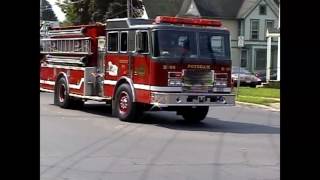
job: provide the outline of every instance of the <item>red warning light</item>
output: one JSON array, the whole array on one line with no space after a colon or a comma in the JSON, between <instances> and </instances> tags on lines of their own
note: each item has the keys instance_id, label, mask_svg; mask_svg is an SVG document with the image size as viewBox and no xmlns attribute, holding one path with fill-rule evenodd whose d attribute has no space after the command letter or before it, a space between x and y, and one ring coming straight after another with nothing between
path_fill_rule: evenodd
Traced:
<instances>
[{"instance_id":1,"label":"red warning light","mask_svg":"<svg viewBox=\"0 0 320 180\"><path fill-rule=\"evenodd\" d=\"M193 25L208 26L221 27L222 25L221 21L219 20L208 19L196 18L182 18L178 17L162 16L157 16L155 19L155 23L160 24L158 23L163 23L180 24L186 24Z\"/></svg>"}]
</instances>

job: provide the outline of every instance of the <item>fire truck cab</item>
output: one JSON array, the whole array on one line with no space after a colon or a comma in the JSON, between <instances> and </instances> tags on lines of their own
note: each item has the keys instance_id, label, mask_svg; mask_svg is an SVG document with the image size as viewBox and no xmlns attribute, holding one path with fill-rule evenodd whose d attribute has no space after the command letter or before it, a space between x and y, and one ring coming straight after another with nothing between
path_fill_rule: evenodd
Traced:
<instances>
[{"instance_id":1,"label":"fire truck cab","mask_svg":"<svg viewBox=\"0 0 320 180\"><path fill-rule=\"evenodd\" d=\"M235 105L235 97L232 93L230 47L230 35L228 30L222 26L220 21L208 19L159 16L155 20L126 18L107 20L106 25L99 24L67 27L63 28L52 28L47 33L48 37L41 41L43 48L41 53L46 55L46 60L41 63L40 82L41 90L54 92L54 103L65 108L83 105L84 101L91 100L104 101L112 105L112 114L125 121L133 121L140 117L143 111L154 110L161 110L176 111L178 115L182 115L185 120L198 122L204 119L208 112L209 106L230 106Z\"/></svg>"}]
</instances>

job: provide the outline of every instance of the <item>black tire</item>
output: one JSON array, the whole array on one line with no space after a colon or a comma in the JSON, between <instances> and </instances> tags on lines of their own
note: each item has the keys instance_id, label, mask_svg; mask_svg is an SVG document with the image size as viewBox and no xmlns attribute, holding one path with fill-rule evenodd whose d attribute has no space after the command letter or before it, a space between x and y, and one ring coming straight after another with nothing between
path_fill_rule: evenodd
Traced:
<instances>
[{"instance_id":1,"label":"black tire","mask_svg":"<svg viewBox=\"0 0 320 180\"><path fill-rule=\"evenodd\" d=\"M125 84L120 85L117 89L114 103L113 104L113 115L118 117L120 120L125 121L132 122L136 120L137 116L139 113L139 111L137 107L137 104L133 102L133 97L131 89L129 85L125 83Z\"/></svg>"},{"instance_id":2,"label":"black tire","mask_svg":"<svg viewBox=\"0 0 320 180\"><path fill-rule=\"evenodd\" d=\"M205 119L209 110L209 107L207 106L198 106L196 107L184 107L179 114L181 114L186 121L191 122L199 122Z\"/></svg>"},{"instance_id":3,"label":"black tire","mask_svg":"<svg viewBox=\"0 0 320 180\"><path fill-rule=\"evenodd\" d=\"M60 78L56 84L55 86L54 97L54 104L55 104L63 108L70 108L71 106L71 101L70 97L68 93L68 86L66 81L65 78Z\"/></svg>"}]
</instances>

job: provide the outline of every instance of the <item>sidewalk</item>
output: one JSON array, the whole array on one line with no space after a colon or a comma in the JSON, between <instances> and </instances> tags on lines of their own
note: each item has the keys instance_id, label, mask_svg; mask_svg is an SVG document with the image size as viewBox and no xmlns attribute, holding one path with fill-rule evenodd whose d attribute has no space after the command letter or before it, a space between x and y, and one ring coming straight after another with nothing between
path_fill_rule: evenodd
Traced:
<instances>
[{"instance_id":1,"label":"sidewalk","mask_svg":"<svg viewBox=\"0 0 320 180\"><path fill-rule=\"evenodd\" d=\"M245 97L258 98L268 99L273 100L280 101L280 98L276 98L266 97L252 96L248 96L240 95L238 96Z\"/></svg>"},{"instance_id":2,"label":"sidewalk","mask_svg":"<svg viewBox=\"0 0 320 180\"><path fill-rule=\"evenodd\" d=\"M264 108L269 110L274 111L280 112L280 103L274 103L270 104L270 106L263 105L251 103L243 102L236 101L236 105L244 106L255 107Z\"/></svg>"},{"instance_id":3,"label":"sidewalk","mask_svg":"<svg viewBox=\"0 0 320 180\"><path fill-rule=\"evenodd\" d=\"M273 103L271 104L270 105L270 106L276 109L279 109L280 111L280 103Z\"/></svg>"}]
</instances>

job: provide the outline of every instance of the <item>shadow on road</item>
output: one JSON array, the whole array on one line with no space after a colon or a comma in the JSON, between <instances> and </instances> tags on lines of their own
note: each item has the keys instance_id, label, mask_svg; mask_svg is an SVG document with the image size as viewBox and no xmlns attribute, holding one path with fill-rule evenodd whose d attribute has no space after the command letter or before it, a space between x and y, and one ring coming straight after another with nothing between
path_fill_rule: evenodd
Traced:
<instances>
[{"instance_id":1,"label":"shadow on road","mask_svg":"<svg viewBox=\"0 0 320 180\"><path fill-rule=\"evenodd\" d=\"M105 116L112 117L112 112L111 107L110 105L102 104L85 104L83 108L81 110L84 112L86 112L94 114L101 115Z\"/></svg>"},{"instance_id":2,"label":"shadow on road","mask_svg":"<svg viewBox=\"0 0 320 180\"><path fill-rule=\"evenodd\" d=\"M179 130L196 131L220 132L227 133L251 134L280 134L280 128L257 124L241 122L237 122L231 121L208 117L200 123L190 123L183 120L181 116L178 116L171 112L167 113L159 112L155 113L150 113L148 111L139 123L150 124L171 129Z\"/></svg>"},{"instance_id":3,"label":"shadow on road","mask_svg":"<svg viewBox=\"0 0 320 180\"><path fill-rule=\"evenodd\" d=\"M253 134L280 134L280 128L276 127L273 127L265 125L243 122L235 122L227 119L223 120L215 118L208 117L200 123L190 123L183 120L181 116L177 116L174 112L167 112L145 112L142 118L134 123L144 124L148 124L166 128L178 130L193 131L221 132L226 133ZM111 112L111 107L107 105L103 104L85 104L85 106L79 111L81 111L93 114L105 116L112 117Z\"/></svg>"}]
</instances>

